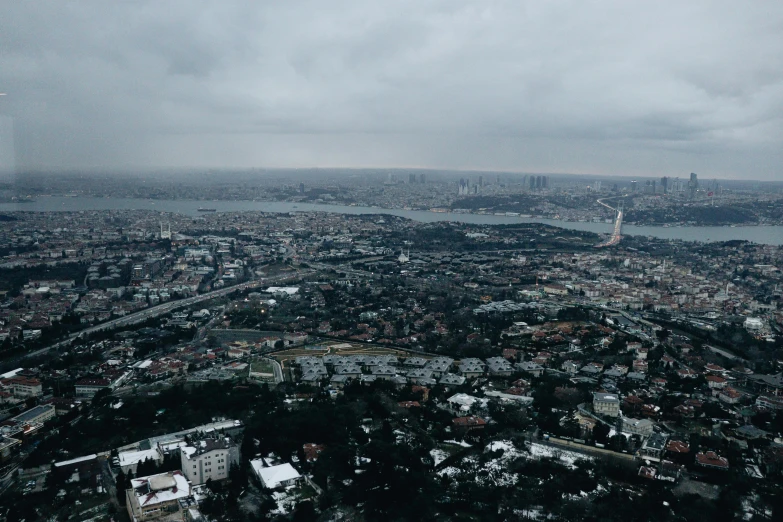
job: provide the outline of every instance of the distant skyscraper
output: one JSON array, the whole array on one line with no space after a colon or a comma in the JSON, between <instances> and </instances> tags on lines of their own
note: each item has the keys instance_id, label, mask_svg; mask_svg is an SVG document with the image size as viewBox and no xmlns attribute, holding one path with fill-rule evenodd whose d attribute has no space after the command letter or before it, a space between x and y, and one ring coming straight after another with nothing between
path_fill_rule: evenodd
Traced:
<instances>
[{"instance_id":1,"label":"distant skyscraper","mask_svg":"<svg viewBox=\"0 0 783 522\"><path fill-rule=\"evenodd\" d=\"M637 191L637 182L636 180L632 180L631 183L631 192L634 193Z\"/></svg>"},{"instance_id":2,"label":"distant skyscraper","mask_svg":"<svg viewBox=\"0 0 783 522\"><path fill-rule=\"evenodd\" d=\"M421 184L425 184L425 173L420 173L419 176L419 181Z\"/></svg>"},{"instance_id":3,"label":"distant skyscraper","mask_svg":"<svg viewBox=\"0 0 783 522\"><path fill-rule=\"evenodd\" d=\"M532 175L530 176L529 177L529 189L532 190L535 188L535 183L536 177Z\"/></svg>"},{"instance_id":4,"label":"distant skyscraper","mask_svg":"<svg viewBox=\"0 0 783 522\"><path fill-rule=\"evenodd\" d=\"M695 173L691 173L690 178L688 183L688 187L691 199L694 198L699 186L697 174Z\"/></svg>"},{"instance_id":5,"label":"distant skyscraper","mask_svg":"<svg viewBox=\"0 0 783 522\"><path fill-rule=\"evenodd\" d=\"M303 182L300 182L299 187L299 192L303 194L305 191L305 186Z\"/></svg>"},{"instance_id":6,"label":"distant skyscraper","mask_svg":"<svg viewBox=\"0 0 783 522\"><path fill-rule=\"evenodd\" d=\"M548 187L548 176L543 176L542 179L542 188L547 189Z\"/></svg>"},{"instance_id":7,"label":"distant skyscraper","mask_svg":"<svg viewBox=\"0 0 783 522\"><path fill-rule=\"evenodd\" d=\"M478 181L478 185L479 187L483 187L483 176L479 176Z\"/></svg>"},{"instance_id":8,"label":"distant skyscraper","mask_svg":"<svg viewBox=\"0 0 783 522\"><path fill-rule=\"evenodd\" d=\"M468 195L469 193L469 179L460 178L458 194L461 195Z\"/></svg>"},{"instance_id":9,"label":"distant skyscraper","mask_svg":"<svg viewBox=\"0 0 783 522\"><path fill-rule=\"evenodd\" d=\"M602 181L600 180L598 180L594 182L593 186L595 191L600 191L602 186Z\"/></svg>"},{"instance_id":10,"label":"distant skyscraper","mask_svg":"<svg viewBox=\"0 0 783 522\"><path fill-rule=\"evenodd\" d=\"M669 178L665 176L660 179L661 190L664 194L668 194L669 190Z\"/></svg>"},{"instance_id":11,"label":"distant skyscraper","mask_svg":"<svg viewBox=\"0 0 783 522\"><path fill-rule=\"evenodd\" d=\"M409 183L413 184L417 182L415 173L409 173Z\"/></svg>"},{"instance_id":12,"label":"distant skyscraper","mask_svg":"<svg viewBox=\"0 0 783 522\"><path fill-rule=\"evenodd\" d=\"M536 189L540 189L542 185L542 177L540 176L536 176L536 186L535 184Z\"/></svg>"}]
</instances>

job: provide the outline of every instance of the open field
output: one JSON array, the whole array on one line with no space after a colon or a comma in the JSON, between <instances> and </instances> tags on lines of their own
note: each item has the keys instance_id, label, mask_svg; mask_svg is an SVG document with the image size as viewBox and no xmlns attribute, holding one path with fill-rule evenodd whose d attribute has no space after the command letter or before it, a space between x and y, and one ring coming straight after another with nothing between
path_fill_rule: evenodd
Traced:
<instances>
[{"instance_id":1,"label":"open field","mask_svg":"<svg viewBox=\"0 0 783 522\"><path fill-rule=\"evenodd\" d=\"M249 377L255 380L272 384L276 384L277 380L275 376L275 369L273 361L265 358L253 358L250 363Z\"/></svg>"}]
</instances>

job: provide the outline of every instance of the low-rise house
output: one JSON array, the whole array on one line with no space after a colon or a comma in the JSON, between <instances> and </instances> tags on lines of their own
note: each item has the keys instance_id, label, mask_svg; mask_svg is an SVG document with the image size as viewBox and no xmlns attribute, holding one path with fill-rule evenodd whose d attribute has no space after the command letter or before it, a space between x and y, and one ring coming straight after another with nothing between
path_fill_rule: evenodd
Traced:
<instances>
[{"instance_id":1,"label":"low-rise house","mask_svg":"<svg viewBox=\"0 0 783 522\"><path fill-rule=\"evenodd\" d=\"M432 377L437 379L447 373L451 367L453 362L450 358L435 358L427 363L426 367L424 368L432 372Z\"/></svg>"},{"instance_id":2,"label":"low-rise house","mask_svg":"<svg viewBox=\"0 0 783 522\"><path fill-rule=\"evenodd\" d=\"M334 375L341 376L345 376L351 378L358 378L362 375L362 371L360 367L356 365L352 364L334 366Z\"/></svg>"},{"instance_id":3,"label":"low-rise house","mask_svg":"<svg viewBox=\"0 0 783 522\"><path fill-rule=\"evenodd\" d=\"M479 362L467 361L463 361L459 368L459 373L467 379L471 379L482 376L484 373L484 368L483 364Z\"/></svg>"},{"instance_id":4,"label":"low-rise house","mask_svg":"<svg viewBox=\"0 0 783 522\"><path fill-rule=\"evenodd\" d=\"M130 472L136 474L139 464L146 461L150 462L154 462L159 465L163 462L164 458L163 453L158 446L145 450L132 450L119 452L115 461L115 465L118 465L122 470L126 474Z\"/></svg>"},{"instance_id":5,"label":"low-rise house","mask_svg":"<svg viewBox=\"0 0 783 522\"><path fill-rule=\"evenodd\" d=\"M728 404L736 404L742 401L744 395L740 392L732 388L725 388L719 392L718 397L719 400Z\"/></svg>"},{"instance_id":6,"label":"low-rise house","mask_svg":"<svg viewBox=\"0 0 783 522\"><path fill-rule=\"evenodd\" d=\"M727 384L727 380L721 376L715 375L707 375L705 378L710 389L721 389L725 388Z\"/></svg>"},{"instance_id":7,"label":"low-rise house","mask_svg":"<svg viewBox=\"0 0 783 522\"><path fill-rule=\"evenodd\" d=\"M654 432L654 423L648 419L637 419L626 417L622 417L622 431L625 432L639 435L643 437L650 437Z\"/></svg>"},{"instance_id":8,"label":"low-rise house","mask_svg":"<svg viewBox=\"0 0 783 522\"><path fill-rule=\"evenodd\" d=\"M448 386L460 386L466 382L466 378L464 376L452 374L445 374L440 378L439 383L440 384Z\"/></svg>"},{"instance_id":9,"label":"low-rise house","mask_svg":"<svg viewBox=\"0 0 783 522\"><path fill-rule=\"evenodd\" d=\"M639 456L644 459L657 462L661 460L666 450L667 437L665 435L657 433L653 433L648 437L647 437L639 451Z\"/></svg>"},{"instance_id":10,"label":"low-rise house","mask_svg":"<svg viewBox=\"0 0 783 522\"><path fill-rule=\"evenodd\" d=\"M266 466L263 459L256 459L250 461L252 469L264 488L271 489L276 489L294 485L303 479L301 475L291 464L287 463L278 465Z\"/></svg>"},{"instance_id":11,"label":"low-rise house","mask_svg":"<svg viewBox=\"0 0 783 522\"><path fill-rule=\"evenodd\" d=\"M497 376L510 376L514 370L511 364L505 359L501 357L493 357L486 360L487 367L487 371L490 375Z\"/></svg>"},{"instance_id":12,"label":"low-rise house","mask_svg":"<svg viewBox=\"0 0 783 522\"><path fill-rule=\"evenodd\" d=\"M456 429L461 430L471 431L485 428L486 422L485 420L479 417L473 416L467 416L465 417L458 417L452 420L453 427Z\"/></svg>"},{"instance_id":13,"label":"low-rise house","mask_svg":"<svg viewBox=\"0 0 783 522\"><path fill-rule=\"evenodd\" d=\"M729 468L729 463L727 458L719 456L715 451L697 452L695 464L698 466L714 470L727 471Z\"/></svg>"},{"instance_id":14,"label":"low-rise house","mask_svg":"<svg viewBox=\"0 0 783 522\"><path fill-rule=\"evenodd\" d=\"M395 376L396 376L396 371L394 368L387 366L379 366L371 368L371 373L376 379L380 379L389 380Z\"/></svg>"},{"instance_id":15,"label":"low-rise house","mask_svg":"<svg viewBox=\"0 0 783 522\"><path fill-rule=\"evenodd\" d=\"M338 375L336 374L331 377L330 381L330 385L335 388L340 389L344 388L353 378L349 376L343 375ZM359 378L362 377L360 373Z\"/></svg>"},{"instance_id":16,"label":"low-rise house","mask_svg":"<svg viewBox=\"0 0 783 522\"><path fill-rule=\"evenodd\" d=\"M758 408L770 410L783 410L783 396L769 395L759 395L756 400L755 404Z\"/></svg>"},{"instance_id":17,"label":"low-rise house","mask_svg":"<svg viewBox=\"0 0 783 522\"><path fill-rule=\"evenodd\" d=\"M321 452L325 450L326 446L322 444L307 443L303 445L303 452L306 462L316 462Z\"/></svg>"},{"instance_id":18,"label":"low-rise house","mask_svg":"<svg viewBox=\"0 0 783 522\"><path fill-rule=\"evenodd\" d=\"M479 401L479 399L473 396L463 393L458 393L447 399L448 406L451 411L456 414L464 414L472 410Z\"/></svg>"},{"instance_id":19,"label":"low-rise house","mask_svg":"<svg viewBox=\"0 0 783 522\"><path fill-rule=\"evenodd\" d=\"M516 364L516 366L520 371L525 372L535 377L539 377L544 371L544 367L537 363L532 361L527 361Z\"/></svg>"},{"instance_id":20,"label":"low-rise house","mask_svg":"<svg viewBox=\"0 0 783 522\"><path fill-rule=\"evenodd\" d=\"M407 376L408 382L416 384L429 384L432 380L433 376L433 372L428 369L423 368L421 369L415 369L408 371Z\"/></svg>"},{"instance_id":21,"label":"low-rise house","mask_svg":"<svg viewBox=\"0 0 783 522\"><path fill-rule=\"evenodd\" d=\"M407 367L414 368L422 368L428 364L428 360L421 357L409 357L404 360L402 364Z\"/></svg>"},{"instance_id":22,"label":"low-rise house","mask_svg":"<svg viewBox=\"0 0 783 522\"><path fill-rule=\"evenodd\" d=\"M677 456L686 455L690 453L690 448L688 443L682 440L670 439L667 443L666 448L666 452L676 457Z\"/></svg>"}]
</instances>

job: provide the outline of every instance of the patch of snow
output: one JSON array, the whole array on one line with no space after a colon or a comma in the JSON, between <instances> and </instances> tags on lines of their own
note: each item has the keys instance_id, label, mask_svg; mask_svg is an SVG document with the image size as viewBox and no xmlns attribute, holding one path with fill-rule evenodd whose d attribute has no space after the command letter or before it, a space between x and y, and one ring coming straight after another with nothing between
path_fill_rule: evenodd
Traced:
<instances>
[{"instance_id":1,"label":"patch of snow","mask_svg":"<svg viewBox=\"0 0 783 522\"><path fill-rule=\"evenodd\" d=\"M469 448L473 446L463 441L449 440L447 440L443 443L457 445L465 448Z\"/></svg>"},{"instance_id":2,"label":"patch of snow","mask_svg":"<svg viewBox=\"0 0 783 522\"><path fill-rule=\"evenodd\" d=\"M569 468L573 469L576 467L575 463L580 460L593 460L593 457L592 457L564 449L555 448L536 443L530 443L530 458L553 458L558 460Z\"/></svg>"},{"instance_id":3,"label":"patch of snow","mask_svg":"<svg viewBox=\"0 0 783 522\"><path fill-rule=\"evenodd\" d=\"M449 455L448 453L442 450L438 449L433 449L430 451L430 455L433 459L436 466L445 460Z\"/></svg>"},{"instance_id":4,"label":"patch of snow","mask_svg":"<svg viewBox=\"0 0 783 522\"><path fill-rule=\"evenodd\" d=\"M446 476L453 477L458 475L463 471L453 466L448 466L438 471L438 475L442 476Z\"/></svg>"}]
</instances>

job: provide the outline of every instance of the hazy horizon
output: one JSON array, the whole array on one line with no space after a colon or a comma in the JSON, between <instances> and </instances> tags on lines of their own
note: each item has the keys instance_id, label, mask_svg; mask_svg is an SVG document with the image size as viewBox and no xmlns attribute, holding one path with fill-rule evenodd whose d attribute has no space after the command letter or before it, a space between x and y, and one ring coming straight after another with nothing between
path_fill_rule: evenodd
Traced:
<instances>
[{"instance_id":1,"label":"hazy horizon","mask_svg":"<svg viewBox=\"0 0 783 522\"><path fill-rule=\"evenodd\" d=\"M687 176L691 171L706 179L781 181L783 160L783 5L702 1L683 3L483 2L455 1L374 3L297 1L260 5L237 2L139 2L111 4L88 0L77 3L10 3L0 21L0 94L0 169L8 172L197 169L405 169L634 177Z\"/></svg>"}]
</instances>

